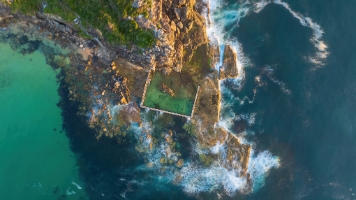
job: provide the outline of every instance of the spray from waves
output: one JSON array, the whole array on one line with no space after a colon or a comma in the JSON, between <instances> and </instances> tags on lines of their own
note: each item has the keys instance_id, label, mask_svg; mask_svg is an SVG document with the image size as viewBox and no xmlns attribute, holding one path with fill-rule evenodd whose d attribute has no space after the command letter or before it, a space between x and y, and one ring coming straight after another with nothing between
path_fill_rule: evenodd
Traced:
<instances>
[{"instance_id":1,"label":"spray from waves","mask_svg":"<svg viewBox=\"0 0 356 200\"><path fill-rule=\"evenodd\" d=\"M247 120L249 125L254 125L256 113L236 115L232 108L235 101L239 100L241 105L247 98L251 104L255 98L256 90L254 90L254 96L251 102L246 96L241 100L235 98L229 87L239 90L243 87L243 81L245 77L243 68L250 62L244 55L242 47L238 42L236 38L231 38L231 33L238 25L240 19L246 16L253 6L256 13L261 10L269 3L265 0L255 4L252 4L248 1L241 3L237 3L226 7L222 1L210 1L206 2L209 6L209 12L206 12L207 26L208 24L207 33L212 45L220 46L229 44L237 55L236 66L239 73L238 78L227 79L220 81L220 90L223 95L228 97L220 102L221 111L220 120L217 125L229 131L236 120ZM189 166L185 167L188 169L185 174L186 179L183 178L184 191L189 192L210 191L214 189L218 186L224 188L227 194L231 195L237 191L243 192L247 190L248 181L252 181L252 191L257 190L264 185L264 180L270 169L279 167L279 159L273 156L267 151L256 153L253 149L250 154L250 159L248 171L251 175L250 179L240 178L238 172L221 167L221 162L209 168L196 168ZM224 152L227 148L222 144L218 143L211 150L212 153ZM240 142L247 144L253 144L253 142L240 138L241 134L239 137ZM221 57L224 53L220 52L220 58L219 67L221 66L223 58ZM193 187L198 185L199 181L199 187ZM234 84L227 84L232 82Z\"/></svg>"},{"instance_id":2,"label":"spray from waves","mask_svg":"<svg viewBox=\"0 0 356 200\"><path fill-rule=\"evenodd\" d=\"M280 162L278 158L273 156L270 152L266 151L264 151L258 154L255 154L252 150L251 154L253 155L250 160L248 168L248 171L250 175L252 180L254 180L253 189L253 190L257 190L263 186L264 185L264 181L268 173L271 168L278 168L280 164L279 165Z\"/></svg>"},{"instance_id":3,"label":"spray from waves","mask_svg":"<svg viewBox=\"0 0 356 200\"><path fill-rule=\"evenodd\" d=\"M253 149L250 153L250 158L248 173L251 173L250 177L242 176L240 169L226 168L227 163L228 147L227 148L228 136L225 142L217 144L209 150L205 150L199 147L199 143L194 144L196 145L193 151L191 157L186 159L183 165L178 169L173 165L165 165L162 161L162 157L177 162L180 158L179 153L174 152L170 147L168 140L162 140L155 148L150 149L151 138L147 136L152 132L152 124L144 117L141 125L133 123L130 128L130 130L136 138L140 147L147 149L142 153L146 161L147 159L147 164L139 166L134 170L141 171L150 171L150 184L156 185L163 190L169 189L161 183L172 183L180 186L186 194L193 196L198 195L202 192L213 192L217 190L223 190L228 195L233 196L236 192L245 193L257 190L264 185L264 180L270 169L279 167L279 161L277 157L273 156L268 152L255 152ZM211 153L215 154L217 158L210 166L206 166L194 159L198 155L206 154ZM140 185L148 184L147 179L140 180ZM167 133L165 137L170 137Z\"/></svg>"},{"instance_id":4,"label":"spray from waves","mask_svg":"<svg viewBox=\"0 0 356 200\"><path fill-rule=\"evenodd\" d=\"M237 191L243 193L248 193L249 190L256 191L264 185L264 181L270 169L279 167L279 159L273 156L267 151L256 153L252 150L250 153L250 159L248 171L250 174L250 178L240 176L240 171L231 169L227 169L223 161L226 160L228 149L225 144L221 144L219 143L211 149L212 153L219 155L219 158L209 167L198 166L193 163L189 163L182 168L180 172L182 175L182 186L184 191L189 194L196 194L202 192L206 192L213 191L217 189L223 189L228 195L233 196ZM250 188L249 182L252 181L252 188Z\"/></svg>"},{"instance_id":5,"label":"spray from waves","mask_svg":"<svg viewBox=\"0 0 356 200\"><path fill-rule=\"evenodd\" d=\"M323 60L326 59L329 54L327 50L327 45L321 40L322 36L324 33L322 29L319 24L315 23L312 19L292 10L288 4L279 0L275 0L271 1L263 0L263 1L255 3L255 7L256 7L254 11L257 13L261 11L264 7L271 3L277 4L282 6L286 9L297 19L298 19L301 25L304 26L311 28L313 31L313 35L311 39L310 39L313 44L318 51L317 51L315 56L314 57L310 57L308 58L310 62L314 63L315 65L320 66L324 65Z\"/></svg>"},{"instance_id":6,"label":"spray from waves","mask_svg":"<svg viewBox=\"0 0 356 200\"><path fill-rule=\"evenodd\" d=\"M286 3L279 0L264 0L255 2L255 1L244 0L239 2L232 5L231 4L227 5L221 0L216 1L209 1L206 3L210 5L210 15L206 14L208 21L208 28L207 30L209 39L213 42L221 45L231 43L231 34L233 30L237 28L239 23L241 19L247 15L252 11L258 13L264 9L268 5L272 3L282 6L290 12L294 18L298 19L301 25L312 29L313 35L310 40L313 44L317 51L315 56L309 57L307 59L318 67L325 65L323 61L329 56L329 52L327 51L328 47L322 39L324 32L320 26L309 17L307 17L291 9L291 7Z\"/></svg>"},{"instance_id":7,"label":"spray from waves","mask_svg":"<svg viewBox=\"0 0 356 200\"><path fill-rule=\"evenodd\" d=\"M210 153L218 155L218 159L208 166L203 165L195 159L187 158L182 166L178 170L176 166L163 164L168 160L177 163L180 155L174 152L168 143L169 134L165 136L167 140L163 140L152 149L150 145L152 142L150 135L153 131L152 124L164 116L158 113L152 121L146 120L143 112L141 125L133 123L129 128L138 142L137 149L145 158L147 164L138 167L136 170L152 171L151 176L159 182L172 182L182 187L183 191L190 195L195 195L204 192L210 192L218 189L222 189L229 195L233 195L237 192L247 193L251 191L250 187L252 184L252 192L262 187L270 169L279 167L279 159L267 151L258 152L252 148L249 157L248 172L251 176L242 176L240 171L236 169L227 168L226 158L228 149L227 145L228 141L216 144L213 148L207 150L208 152L203 152L204 149L198 147L194 148L192 154L199 155ZM239 77L232 79L227 79L220 82L221 91L226 89L224 82L228 81L233 82L237 89L242 88L244 77L244 72L243 68L249 60L244 57L241 46L236 39L230 39L231 30L226 32L226 25L237 24L242 17L246 16L249 10L248 3L234 5L238 11L231 9L229 13L222 10L219 1L215 1L210 5L211 13L214 17L210 18L212 23L208 27L208 35L211 41L219 47L226 45L230 45L235 53L239 56L236 61ZM236 116L230 108L232 120L247 120L250 125L254 124L256 113L244 114ZM223 124L225 117L224 115L216 126L225 128L227 131L232 124ZM253 144L253 142L243 140L243 138L238 138L242 144ZM254 101L244 97L243 101L247 100L252 103ZM221 21L227 19L224 23L218 23L220 19ZM237 137L233 134L229 133L231 137ZM226 105L222 100L222 107ZM99 101L98 106L102 106ZM224 110L223 114L228 113Z\"/></svg>"}]
</instances>

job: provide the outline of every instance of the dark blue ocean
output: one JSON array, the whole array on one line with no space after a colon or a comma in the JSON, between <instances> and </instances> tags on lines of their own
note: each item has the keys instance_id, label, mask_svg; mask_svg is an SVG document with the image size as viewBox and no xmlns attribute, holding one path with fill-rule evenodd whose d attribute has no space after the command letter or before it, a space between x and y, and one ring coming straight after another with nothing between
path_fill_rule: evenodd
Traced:
<instances>
[{"instance_id":1,"label":"dark blue ocean","mask_svg":"<svg viewBox=\"0 0 356 200\"><path fill-rule=\"evenodd\" d=\"M27 106L16 108L18 104L27 105L30 101L26 99L26 104L20 102L22 95L3 110L6 114L16 113L13 117L3 115L3 119L14 119L11 123L4 124L1 139L3 152L11 152L15 139L20 140L15 156L9 153L1 160L7 163L1 173L11 178L2 180L0 198L15 199L19 196L34 199L28 191L35 191L35 196L63 199L148 199L161 200L200 199L303 200L356 199L356 109L354 105L356 98L356 1L352 0L210 0L210 24L208 28L209 38L218 45L231 45L238 55L239 78L221 80L222 107L219 125L233 133L243 142L253 146L249 167L253 184L251 193L244 191L247 182L219 165L206 167L193 162L194 153L193 138L182 130L185 119L153 113L157 117L166 118L176 135L185 164L183 168L146 168L148 161L159 163L161 156L159 150L155 154L142 156L135 148L138 142L136 130L150 129L163 131L163 127L153 126L131 127L126 133L133 135L120 142L116 139L104 137L97 141L94 130L88 127L87 118L77 115L79 105L69 100L69 86L60 78L66 75L60 72L44 74L45 78L41 84L58 90L60 97L53 93L53 102L48 101L48 94L33 98L37 105L48 105L41 102L48 102L56 111L52 120L47 113L36 118L29 111ZM26 63L33 65L32 58L11 52L8 43L1 49L14 56L22 56L21 64L4 66L8 59L0 65L0 91L3 96L3 102L9 102L5 94L11 95L16 90L9 86L10 80L16 83L8 74L16 69L23 72ZM32 163L33 152L41 151L43 155L36 158L42 166L53 167L39 179L37 165L30 169L24 162L23 146L32 147L25 159ZM28 133L22 129L15 129L20 115L25 116L26 126L47 128L40 131L33 129ZM174 184L174 176L179 173L183 174L183 181ZM31 146L26 143L36 144L31 139L50 147ZM43 126L43 115L54 123ZM21 139L20 132L28 136L28 140ZM43 65L46 59L37 51ZM37 106L47 112L49 106ZM41 133L39 140L31 136ZM46 143L41 143L46 136L50 138ZM16 170L15 166L23 166L22 171ZM20 192L8 188L23 188ZM60 167L64 162L69 169ZM18 88L24 88L22 81Z\"/></svg>"},{"instance_id":2,"label":"dark blue ocean","mask_svg":"<svg viewBox=\"0 0 356 200\"><path fill-rule=\"evenodd\" d=\"M80 172L87 188L87 192L91 199L264 199L276 200L292 199L315 200L338 199L355 199L356 187L356 108L353 104L356 100L356 34L352 31L356 30L356 1L350 0L287 0L283 1L211 1L211 17L215 33L219 40L219 45L232 44L238 53L240 78L226 80L221 83L223 99L222 103L221 124L248 143L252 144L256 153L268 152L256 169L260 174L255 181L253 192L249 194L243 194L237 189L234 194L227 194L222 186L192 195L184 192L187 186L175 185L161 177L157 171L137 171L131 170L145 164L140 156L129 146L118 146L116 141L105 138L97 141L90 129L85 126L85 119L76 118L76 105L62 99L64 127L72 143L72 150L79 155ZM279 167L266 167L271 163L275 162L278 158ZM61 95L66 96L66 86L62 84ZM178 118L175 124L184 124ZM198 183L205 183L211 179Z\"/></svg>"},{"instance_id":3,"label":"dark blue ocean","mask_svg":"<svg viewBox=\"0 0 356 200\"><path fill-rule=\"evenodd\" d=\"M306 199L310 200L341 199L355 199L356 187L356 95L356 36L355 32L356 16L354 10L356 6L356 1L348 0L285 0L285 5L278 2L268 4L261 10L249 5L244 6L250 9L246 15L239 20L238 27L229 23L225 30L231 30L230 38L236 38L241 46L243 56L247 59L244 65L245 77L241 84L241 88L234 89L234 83L228 84L234 96L246 101L233 103L233 111L238 115L255 113L253 125L240 120L235 121L233 128L238 132L246 131L251 132L247 137L256 142L257 148L261 150L267 149L274 155L280 158L280 168L271 170L263 187L245 198L250 199ZM223 7L228 10L236 6L236 2L232 1ZM244 7L243 2L238 5L239 10ZM306 20L304 26L301 21ZM319 34L319 38L314 38Z\"/></svg>"}]
</instances>

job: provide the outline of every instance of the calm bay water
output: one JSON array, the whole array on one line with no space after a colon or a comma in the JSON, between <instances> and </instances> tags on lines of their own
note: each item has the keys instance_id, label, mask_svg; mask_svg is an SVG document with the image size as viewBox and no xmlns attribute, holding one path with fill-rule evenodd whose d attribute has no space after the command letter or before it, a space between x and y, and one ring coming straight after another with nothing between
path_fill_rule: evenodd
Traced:
<instances>
[{"instance_id":1,"label":"calm bay water","mask_svg":"<svg viewBox=\"0 0 356 200\"><path fill-rule=\"evenodd\" d=\"M46 62L44 55L40 51L36 51L31 54L24 55L11 49L9 44L5 43L0 43L0 135L0 158L1 162L0 167L0 193L1 199L13 200L26 199L32 200L65 199L78 199L85 196L82 183L79 178L78 169L75 158L69 147L69 141L62 129L62 123L61 110L56 106L60 99L57 92L58 86L56 75L59 73L53 70Z\"/></svg>"}]
</instances>

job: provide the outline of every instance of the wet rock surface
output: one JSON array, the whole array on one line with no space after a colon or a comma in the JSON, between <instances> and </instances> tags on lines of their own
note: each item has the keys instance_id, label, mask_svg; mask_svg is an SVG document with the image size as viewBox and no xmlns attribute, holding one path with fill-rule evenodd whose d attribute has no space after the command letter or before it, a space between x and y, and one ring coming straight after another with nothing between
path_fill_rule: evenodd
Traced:
<instances>
[{"instance_id":1,"label":"wet rock surface","mask_svg":"<svg viewBox=\"0 0 356 200\"><path fill-rule=\"evenodd\" d=\"M234 53L230 45L226 45L225 47L224 54L223 64L220 69L220 79L230 78L234 78L238 76L237 62L237 56L235 52Z\"/></svg>"},{"instance_id":2,"label":"wet rock surface","mask_svg":"<svg viewBox=\"0 0 356 200\"><path fill-rule=\"evenodd\" d=\"M161 84L159 88L161 92L162 91L164 93L166 93L170 95L170 96L174 96L175 95L172 89L167 86L168 85L162 84Z\"/></svg>"},{"instance_id":3,"label":"wet rock surface","mask_svg":"<svg viewBox=\"0 0 356 200\"><path fill-rule=\"evenodd\" d=\"M241 177L249 177L247 170L251 146L241 143L238 138L224 129L218 126L220 110L219 104L221 100L219 84L219 79L238 76L236 65L236 53L227 45L225 49L223 64L220 69L220 78L217 71L211 71L219 61L219 48L213 45L207 46L211 69L204 69L204 75L197 75L192 78L192 82L200 86L200 90L193 118L189 121L184 119L180 124L176 124L177 118L163 114L142 110L138 105L142 97L143 91L148 73L150 69L162 70L163 74L167 75L174 71L181 72L186 63L191 60L197 47L208 42L205 29L205 20L199 13L201 9L201 2L183 0L169 1L153 0L149 19L137 19L139 26L155 29L158 40L157 44L152 48L142 49L136 46L123 46L109 44L94 31L90 33L98 36L105 47L101 47L95 40L86 40L79 37L76 28L55 17L39 13L35 16L26 16L18 13L14 14L7 8L0 5L0 28L5 30L11 24L21 24L21 31L26 31L35 28L37 33L65 48L70 48L71 52L67 55L61 54L46 45L40 45L36 39L32 41L20 34L10 35L13 47L19 49L25 43L30 45L20 51L25 54L31 53L39 48L43 49L48 63L57 69L62 69L59 79L63 82L66 98L75 105L76 114L81 120L85 119L86 124L90 129L88 138L95 138L100 141L112 138L118 146L130 144L144 159L146 167L157 170L159 174L174 174L174 183L179 184L184 177L177 171L187 166L188 161L182 156L186 150L180 145L194 140L200 151L190 159L207 168L217 162L222 164L226 169L239 171ZM218 145L226 145L226 160L211 149ZM174 97L174 92L166 85L161 85L161 90ZM90 50L86 60L77 50ZM145 1L136 0L134 4L138 7ZM186 148L190 148L190 144L186 144ZM159 154L159 158L152 156Z\"/></svg>"}]
</instances>

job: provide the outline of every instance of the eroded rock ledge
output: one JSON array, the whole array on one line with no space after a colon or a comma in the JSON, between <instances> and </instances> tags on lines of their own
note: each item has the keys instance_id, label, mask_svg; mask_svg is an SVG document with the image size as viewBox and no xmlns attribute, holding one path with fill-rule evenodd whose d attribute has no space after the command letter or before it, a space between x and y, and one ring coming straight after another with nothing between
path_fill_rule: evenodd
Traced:
<instances>
[{"instance_id":1,"label":"eroded rock ledge","mask_svg":"<svg viewBox=\"0 0 356 200\"><path fill-rule=\"evenodd\" d=\"M223 63L220 63L220 54L218 46L209 43L206 33L206 21L200 13L205 5L201 2L197 2L193 0L153 0L149 19L140 17L136 19L140 26L155 30L158 41L155 47L144 49L134 46L129 47L117 45L111 45L101 38L104 47L100 47L95 41L82 39L77 35L74 27L53 16L39 13L35 16L26 16L19 13L13 13L6 7L0 4L0 28L5 31L10 23L21 23L24 30L33 26L37 28L38 33L45 34L47 38L65 47L70 47L78 52L70 54L70 67L65 63L66 56L47 54L47 62L63 69L63 76L69 87L69 97L72 101L79 102L79 110L77 114L88 118L88 126L97 131L97 140L104 136L118 139L118 143L122 143L129 134L132 126L136 124L143 130L137 138L138 143L135 149L144 155L148 155L155 151L156 147L165 146L165 152L159 160L159 164L149 161L146 167L158 167L165 170L173 168L179 169L184 167L184 161L181 157L176 139L180 133L171 130L174 117L166 116L154 121L161 127L149 128L148 126L154 127L152 113L143 113L138 105L142 95L148 71L152 69L162 71L165 75L170 74L172 70L180 72L192 58L199 46L209 44L201 59L210 59L208 72L192 76L193 82L201 87L194 115L192 119L183 126L187 133L196 139L201 153L195 158L201 165L206 167L219 163L227 169L238 171L240 176L249 180L249 175L247 171L251 146L241 143L238 138L223 128L218 126L221 99L219 79L236 77L238 73L236 66L237 56L230 46L225 47ZM220 145L226 145L226 159L211 149ZM178 184L182 178L178 171L173 183ZM139 7L143 3L135 0L135 6ZM220 68L220 73L214 69ZM20 39L15 37L14 41Z\"/></svg>"}]
</instances>

